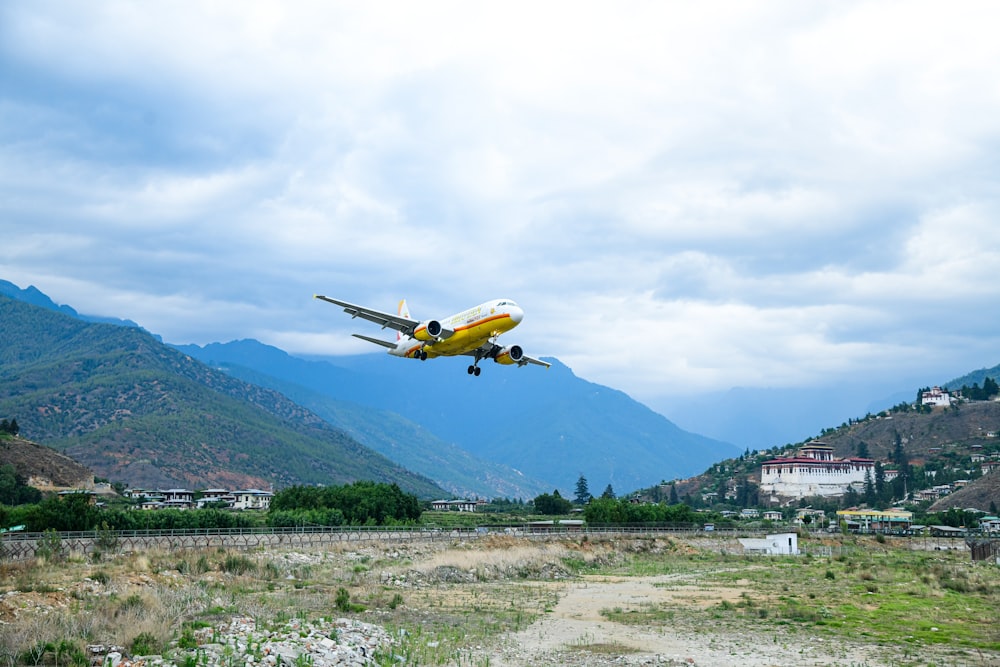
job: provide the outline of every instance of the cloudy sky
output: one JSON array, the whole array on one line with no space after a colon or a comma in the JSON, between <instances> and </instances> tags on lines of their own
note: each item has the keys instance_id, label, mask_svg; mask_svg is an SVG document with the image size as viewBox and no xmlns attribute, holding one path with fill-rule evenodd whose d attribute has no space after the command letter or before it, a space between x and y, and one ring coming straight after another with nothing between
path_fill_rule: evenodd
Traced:
<instances>
[{"instance_id":1,"label":"cloudy sky","mask_svg":"<svg viewBox=\"0 0 1000 667\"><path fill-rule=\"evenodd\" d=\"M496 296L516 299L528 315L507 339L534 355L555 355L580 375L650 402L733 387L817 387L857 381L941 382L1000 361L1000 10L995 2L378 2L13 2L0 3L0 279L39 289L82 312L133 319L171 343L200 343L253 337L295 353L382 353L348 334L379 332L312 298L318 292L389 310L404 296L414 316L441 317Z\"/></svg>"}]
</instances>

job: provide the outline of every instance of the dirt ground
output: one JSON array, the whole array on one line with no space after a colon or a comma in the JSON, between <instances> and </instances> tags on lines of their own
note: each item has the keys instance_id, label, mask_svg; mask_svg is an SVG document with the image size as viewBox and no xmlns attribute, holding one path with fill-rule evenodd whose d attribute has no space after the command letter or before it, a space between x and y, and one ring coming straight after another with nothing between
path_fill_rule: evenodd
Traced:
<instances>
[{"instance_id":1,"label":"dirt ground","mask_svg":"<svg viewBox=\"0 0 1000 667\"><path fill-rule=\"evenodd\" d=\"M874 667L884 664L872 652L846 648L815 638L811 640L767 637L749 637L724 628L696 628L670 625L653 627L612 622L602 615L601 610L618 608L629 609L667 605L704 606L717 605L722 600L737 601L744 589L732 587L708 589L703 585L686 585L673 575L653 577L623 577L585 576L579 581L563 584L559 602L552 611L526 629L505 638L500 655L494 654L488 664L503 667L550 664L601 665L607 664L660 665L695 665L699 667L785 667L832 665L862 665Z\"/></svg>"}]
</instances>

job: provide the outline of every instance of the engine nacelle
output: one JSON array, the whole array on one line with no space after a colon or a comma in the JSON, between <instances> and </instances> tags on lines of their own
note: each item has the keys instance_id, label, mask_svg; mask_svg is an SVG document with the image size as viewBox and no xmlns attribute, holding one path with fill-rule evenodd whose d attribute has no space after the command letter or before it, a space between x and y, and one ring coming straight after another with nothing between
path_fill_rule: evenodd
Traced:
<instances>
[{"instance_id":1,"label":"engine nacelle","mask_svg":"<svg viewBox=\"0 0 1000 667\"><path fill-rule=\"evenodd\" d=\"M439 340L443 331L443 328L440 322L436 320L421 322L414 331L412 338L420 341L427 342L435 341Z\"/></svg>"},{"instance_id":2,"label":"engine nacelle","mask_svg":"<svg viewBox=\"0 0 1000 667\"><path fill-rule=\"evenodd\" d=\"M499 351L494 358L495 362L502 365L510 365L520 363L524 356L522 348L517 345L511 345L513 346L506 347Z\"/></svg>"}]
</instances>

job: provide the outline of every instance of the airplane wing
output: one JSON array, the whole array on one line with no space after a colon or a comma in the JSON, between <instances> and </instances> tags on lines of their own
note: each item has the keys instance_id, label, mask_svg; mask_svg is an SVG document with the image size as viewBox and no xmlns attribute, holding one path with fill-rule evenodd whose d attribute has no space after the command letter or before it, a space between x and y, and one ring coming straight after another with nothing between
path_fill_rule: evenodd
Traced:
<instances>
[{"instance_id":1,"label":"airplane wing","mask_svg":"<svg viewBox=\"0 0 1000 667\"><path fill-rule=\"evenodd\" d=\"M336 299L320 295L313 295L317 298L341 307L354 318L358 317L378 324L384 328L389 328L410 335L421 322L404 317L360 306ZM374 343L374 340L364 339Z\"/></svg>"},{"instance_id":2,"label":"airplane wing","mask_svg":"<svg viewBox=\"0 0 1000 667\"><path fill-rule=\"evenodd\" d=\"M546 368L550 368L551 364L542 360L527 356L522 357L522 362L525 362L533 364L542 366Z\"/></svg>"}]
</instances>

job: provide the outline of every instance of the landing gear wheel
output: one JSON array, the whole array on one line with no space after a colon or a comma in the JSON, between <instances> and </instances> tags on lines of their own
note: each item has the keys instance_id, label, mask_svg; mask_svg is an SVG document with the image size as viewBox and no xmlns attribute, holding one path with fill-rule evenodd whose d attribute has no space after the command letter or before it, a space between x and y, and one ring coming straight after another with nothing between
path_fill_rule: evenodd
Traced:
<instances>
[{"instance_id":1,"label":"landing gear wheel","mask_svg":"<svg viewBox=\"0 0 1000 667\"><path fill-rule=\"evenodd\" d=\"M473 375L478 368L474 366L470 365L467 370L468 374Z\"/></svg>"},{"instance_id":2,"label":"landing gear wheel","mask_svg":"<svg viewBox=\"0 0 1000 667\"><path fill-rule=\"evenodd\" d=\"M481 368L479 368L478 366L474 368L474 374L477 378L479 376L481 372Z\"/></svg>"}]
</instances>

